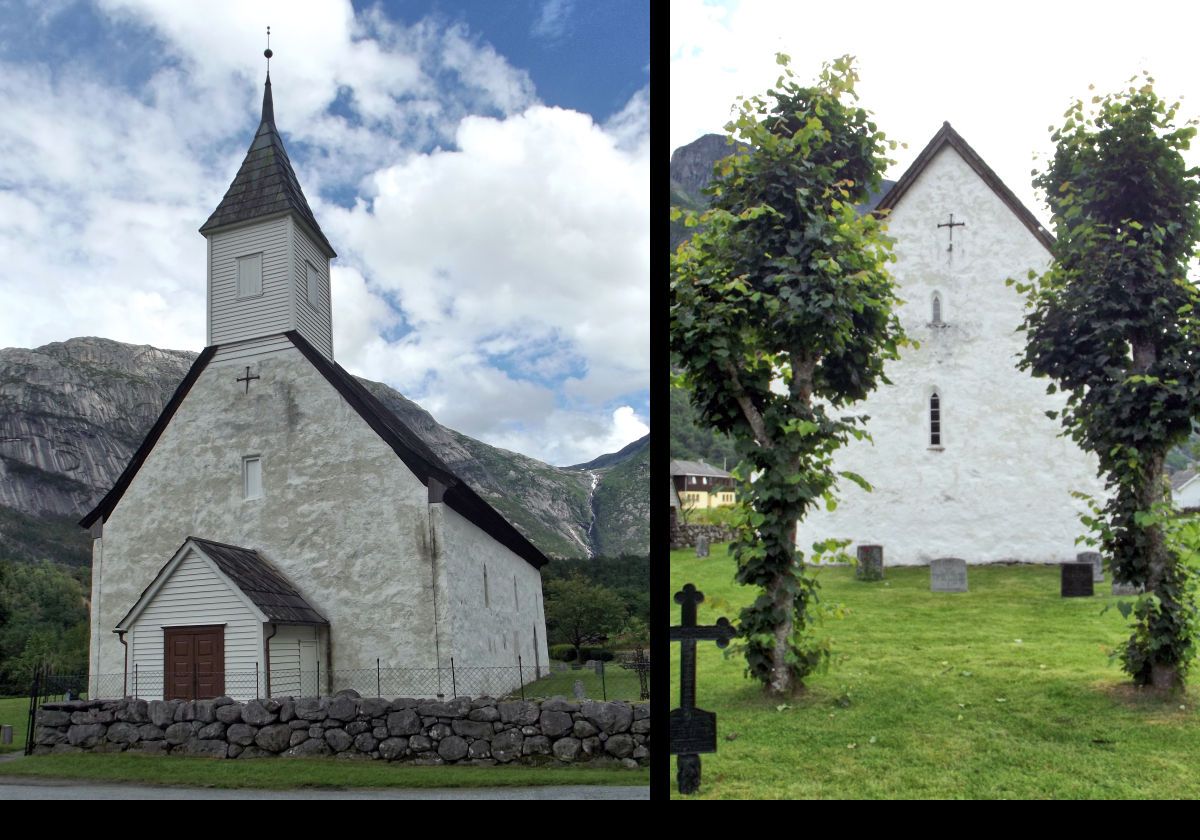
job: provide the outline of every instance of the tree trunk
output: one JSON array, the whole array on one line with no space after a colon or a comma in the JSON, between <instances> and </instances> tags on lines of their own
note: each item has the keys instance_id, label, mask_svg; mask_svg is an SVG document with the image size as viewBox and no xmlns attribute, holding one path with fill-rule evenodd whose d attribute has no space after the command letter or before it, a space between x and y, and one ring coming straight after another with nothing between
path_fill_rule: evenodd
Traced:
<instances>
[{"instance_id":1,"label":"tree trunk","mask_svg":"<svg viewBox=\"0 0 1200 840\"><path fill-rule=\"evenodd\" d=\"M791 669L786 660L793 628L794 596L788 591L789 575L781 574L775 578L768 592L775 607L787 617L775 627L775 641L772 660L770 692L777 695L790 695L794 691Z\"/></svg>"}]
</instances>

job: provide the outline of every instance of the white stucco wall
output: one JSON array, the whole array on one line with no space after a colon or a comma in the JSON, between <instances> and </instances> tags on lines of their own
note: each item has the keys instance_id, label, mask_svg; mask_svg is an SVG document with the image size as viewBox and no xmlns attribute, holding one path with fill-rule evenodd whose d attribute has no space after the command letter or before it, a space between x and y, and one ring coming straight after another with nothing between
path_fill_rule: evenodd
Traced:
<instances>
[{"instance_id":1,"label":"white stucco wall","mask_svg":"<svg viewBox=\"0 0 1200 840\"><path fill-rule=\"evenodd\" d=\"M447 505L442 504L438 554L447 574L450 635L450 647L456 666L495 666L516 668L520 656L526 682L533 681L538 665L545 674L548 658L540 571L526 561L491 538L488 534ZM487 571L487 599L484 590L484 567Z\"/></svg>"},{"instance_id":2,"label":"white stucco wall","mask_svg":"<svg viewBox=\"0 0 1200 840\"><path fill-rule=\"evenodd\" d=\"M226 675L226 693L235 699L252 699L256 664L261 660L262 625L242 594L232 588L229 582L192 549L170 573L133 621L126 639L129 650L129 690L134 691L134 670L137 666L137 693L145 699L161 699L164 668L165 640L164 628L206 625L223 625L224 664Z\"/></svg>"},{"instance_id":3,"label":"white stucco wall","mask_svg":"<svg viewBox=\"0 0 1200 840\"><path fill-rule=\"evenodd\" d=\"M376 657L402 667L434 666L432 582L428 552L428 490L296 349L257 358L248 395L237 377L244 375L244 362L211 363L195 384L106 523L95 550L92 620L92 673L122 673L124 652L112 630L189 534L254 549L279 569L330 622L329 653L335 669L375 668ZM243 501L241 462L244 455L262 456L264 498Z\"/></svg>"},{"instance_id":4,"label":"white stucco wall","mask_svg":"<svg viewBox=\"0 0 1200 840\"><path fill-rule=\"evenodd\" d=\"M1009 276L1023 281L1029 269L1042 270L1050 260L1047 250L951 147L943 147L891 213L888 233L896 239L894 272L904 304L897 311L907 334L921 343L886 368L893 385L881 387L851 413L867 413L874 444L853 442L836 456L836 468L858 472L876 487L870 495L843 479L837 511L817 511L798 527L798 546L807 553L815 540L836 537L883 545L887 564L922 564L939 557L960 557L971 563L1017 560L1049 563L1075 558L1075 537L1084 531L1076 516L1084 507L1069 495L1072 490L1103 496L1095 460L1058 435L1061 426L1043 413L1063 407L1062 396L1045 394L1047 382L1018 371L1015 364L1024 347L1024 333L1015 332L1023 317L1023 298L1004 282ZM942 450L929 447L929 397L936 388L941 400ZM952 214L967 226L953 228L954 251L947 251L947 229L936 227ZM941 293L944 327L931 326L933 293Z\"/></svg>"}]
</instances>

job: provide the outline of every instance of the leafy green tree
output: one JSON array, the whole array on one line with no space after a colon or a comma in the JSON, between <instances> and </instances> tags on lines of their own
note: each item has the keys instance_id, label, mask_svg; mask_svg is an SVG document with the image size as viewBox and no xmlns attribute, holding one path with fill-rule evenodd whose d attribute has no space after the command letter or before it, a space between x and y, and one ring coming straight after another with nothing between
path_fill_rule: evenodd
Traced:
<instances>
[{"instance_id":1,"label":"leafy green tree","mask_svg":"<svg viewBox=\"0 0 1200 840\"><path fill-rule=\"evenodd\" d=\"M673 212L699 231L672 255L671 338L674 364L680 368L703 420L734 438L741 464L738 470L741 514L731 549L738 563L737 581L763 588L755 603L741 612L739 626L750 673L775 694L791 694L828 653L810 635L818 588L794 542L795 526L817 503L835 504L833 494L839 475L832 466L833 453L851 438L863 438L862 418L837 411L865 397L883 379L884 360L896 358L904 337L894 312L894 286L885 266L893 258L879 219L855 210L879 184L891 147L866 111L855 104L856 73L848 56L825 66L816 86L800 86L781 54L782 76L767 94L746 99L727 131L750 146L750 154L729 156L717 164L710 208L703 216ZM862 477L842 472L845 477L869 489Z\"/></svg>"},{"instance_id":2,"label":"leafy green tree","mask_svg":"<svg viewBox=\"0 0 1200 840\"><path fill-rule=\"evenodd\" d=\"M605 587L591 582L579 572L568 578L552 580L546 583L544 593L545 614L548 632L554 637L572 645L576 653L575 661L582 663L582 647L605 643L610 634L621 629L626 622L627 614L618 595Z\"/></svg>"},{"instance_id":3,"label":"leafy green tree","mask_svg":"<svg viewBox=\"0 0 1200 840\"><path fill-rule=\"evenodd\" d=\"M1200 296L1186 276L1200 233L1200 171L1189 167L1182 156L1196 132L1193 123L1176 126L1177 105L1158 98L1148 76L1142 85L1135 76L1128 90L1092 100L1091 110L1077 100L1052 136L1057 145L1053 160L1033 184L1045 191L1052 212L1056 237L1050 269L1018 288L1029 293L1030 312L1026 315L1027 349L1021 366L1050 379L1068 395L1062 418L1065 434L1098 456L1110 498L1089 522L1096 528L1116 581L1145 585L1145 593L1134 606L1134 632L1123 652L1123 666L1136 683L1164 688L1181 687L1194 649L1196 615L1190 572L1163 519L1170 498L1164 482L1164 462L1171 448L1185 441L1200 410Z\"/></svg>"}]
</instances>

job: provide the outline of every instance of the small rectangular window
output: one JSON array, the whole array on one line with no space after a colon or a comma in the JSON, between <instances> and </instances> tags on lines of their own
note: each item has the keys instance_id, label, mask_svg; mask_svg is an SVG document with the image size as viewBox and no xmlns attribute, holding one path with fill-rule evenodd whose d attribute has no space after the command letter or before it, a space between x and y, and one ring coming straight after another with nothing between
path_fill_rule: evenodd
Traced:
<instances>
[{"instance_id":1,"label":"small rectangular window","mask_svg":"<svg viewBox=\"0 0 1200 840\"><path fill-rule=\"evenodd\" d=\"M238 297L241 298L257 296L262 294L262 253L238 257Z\"/></svg>"},{"instance_id":2,"label":"small rectangular window","mask_svg":"<svg viewBox=\"0 0 1200 840\"><path fill-rule=\"evenodd\" d=\"M243 460L244 498L248 500L262 498L263 494L261 456L247 456Z\"/></svg>"},{"instance_id":3,"label":"small rectangular window","mask_svg":"<svg viewBox=\"0 0 1200 840\"><path fill-rule=\"evenodd\" d=\"M319 303L319 283L320 275L317 269L311 263L306 263L307 275L307 279L306 294L308 303L314 307L317 307Z\"/></svg>"}]
</instances>

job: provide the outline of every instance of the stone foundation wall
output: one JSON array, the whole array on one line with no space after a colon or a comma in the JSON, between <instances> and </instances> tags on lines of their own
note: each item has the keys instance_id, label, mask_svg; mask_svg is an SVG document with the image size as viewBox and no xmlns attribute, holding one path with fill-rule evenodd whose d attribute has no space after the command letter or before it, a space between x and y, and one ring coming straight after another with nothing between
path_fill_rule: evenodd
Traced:
<instances>
[{"instance_id":1,"label":"stone foundation wall","mask_svg":"<svg viewBox=\"0 0 1200 840\"><path fill-rule=\"evenodd\" d=\"M361 698L351 691L333 697L252 700L243 704L226 697L199 701L148 701L136 699L47 703L38 710L34 754L93 751L241 758L333 756L354 759L381 759L419 764L467 764L599 762L634 768L649 763L650 733L649 705L623 702L569 701L559 696L543 701L500 701L487 697L459 697L449 701Z\"/></svg>"},{"instance_id":2,"label":"stone foundation wall","mask_svg":"<svg viewBox=\"0 0 1200 840\"><path fill-rule=\"evenodd\" d=\"M695 546L697 537L704 536L710 544L729 542L734 536L732 528L725 526L702 524L684 524L676 521L671 529L670 536L670 548L675 549Z\"/></svg>"}]
</instances>

